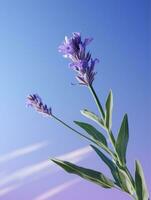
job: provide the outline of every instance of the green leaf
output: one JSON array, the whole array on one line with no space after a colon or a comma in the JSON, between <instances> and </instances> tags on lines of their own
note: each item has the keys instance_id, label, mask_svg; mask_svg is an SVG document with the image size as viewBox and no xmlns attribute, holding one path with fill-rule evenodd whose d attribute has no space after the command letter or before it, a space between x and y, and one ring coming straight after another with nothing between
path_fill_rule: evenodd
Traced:
<instances>
[{"instance_id":1,"label":"green leaf","mask_svg":"<svg viewBox=\"0 0 151 200\"><path fill-rule=\"evenodd\" d=\"M100 185L105 188L110 188L114 187L114 182L105 176L101 173L100 172L85 168L81 167L78 166L68 162L59 160L57 159L52 159L53 163L54 162L61 167L66 171L69 173L72 173L77 175L85 179L93 182L99 185Z\"/></svg>"},{"instance_id":2,"label":"green leaf","mask_svg":"<svg viewBox=\"0 0 151 200\"><path fill-rule=\"evenodd\" d=\"M125 172L126 171L124 171L116 166L112 160L111 160L105 155L97 148L95 146L91 145L91 146L96 152L99 156L105 163L110 169L111 172L116 182L114 183L117 185L124 190L124 191L130 193L128 194L133 194L133 190L132 185L128 176Z\"/></svg>"},{"instance_id":3,"label":"green leaf","mask_svg":"<svg viewBox=\"0 0 151 200\"><path fill-rule=\"evenodd\" d=\"M105 136L94 127L91 125L87 123L76 121L74 121L75 123L83 129L96 141L98 142L96 143L101 143L105 145L106 146L107 146L107 142Z\"/></svg>"},{"instance_id":4,"label":"green leaf","mask_svg":"<svg viewBox=\"0 0 151 200\"><path fill-rule=\"evenodd\" d=\"M85 110L81 110L81 114L95 122L102 126L104 129L104 123L102 119L92 112L87 110L88 109L83 109Z\"/></svg>"},{"instance_id":5,"label":"green leaf","mask_svg":"<svg viewBox=\"0 0 151 200\"><path fill-rule=\"evenodd\" d=\"M126 153L127 147L129 136L128 118L127 114L126 113L124 117L119 131L117 140L116 145L116 150L120 159L121 162L123 166L126 164Z\"/></svg>"},{"instance_id":6,"label":"green leaf","mask_svg":"<svg viewBox=\"0 0 151 200\"><path fill-rule=\"evenodd\" d=\"M112 123L112 116L113 102L113 98L112 91L110 91L110 92L107 99L106 104L106 109L105 122L106 126L108 129L109 131L111 129Z\"/></svg>"},{"instance_id":7,"label":"green leaf","mask_svg":"<svg viewBox=\"0 0 151 200\"><path fill-rule=\"evenodd\" d=\"M128 176L125 171L119 168L116 169L118 169L118 173L119 175L121 188L126 192L130 194L133 194L134 190L133 192L132 184Z\"/></svg>"},{"instance_id":8,"label":"green leaf","mask_svg":"<svg viewBox=\"0 0 151 200\"><path fill-rule=\"evenodd\" d=\"M145 181L143 170L139 161L136 161L135 166L136 164L135 177L135 181L136 191L138 199L139 200L147 200L149 199L149 195Z\"/></svg>"},{"instance_id":9,"label":"green leaf","mask_svg":"<svg viewBox=\"0 0 151 200\"><path fill-rule=\"evenodd\" d=\"M96 147L92 145L90 145L102 160L109 168L116 182L116 186L117 185L120 187L119 175L117 169L117 168L114 162L111 160L104 154Z\"/></svg>"}]
</instances>

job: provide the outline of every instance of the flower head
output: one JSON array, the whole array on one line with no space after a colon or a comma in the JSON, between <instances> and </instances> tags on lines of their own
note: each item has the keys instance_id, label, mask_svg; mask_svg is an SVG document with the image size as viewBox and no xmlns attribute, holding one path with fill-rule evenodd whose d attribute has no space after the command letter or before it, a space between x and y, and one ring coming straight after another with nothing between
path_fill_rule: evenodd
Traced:
<instances>
[{"instance_id":1,"label":"flower head","mask_svg":"<svg viewBox=\"0 0 151 200\"><path fill-rule=\"evenodd\" d=\"M98 61L98 59L94 59L94 61L91 57L91 54L88 52L86 52L86 48L89 43L94 39L90 38L85 38L84 41L82 41L81 36L81 34L77 32L76 32L74 33L73 33L71 38L69 38L66 36L64 41L59 47L59 52L61 52L62 53L64 57L69 58L72 62L69 64L70 68L77 72L77 76L76 77L80 84L85 85L87 86L92 84L95 76L96 72L94 72L94 67L95 65Z\"/></svg>"},{"instance_id":2,"label":"flower head","mask_svg":"<svg viewBox=\"0 0 151 200\"><path fill-rule=\"evenodd\" d=\"M29 95L27 98L27 104L28 106L32 106L36 111L43 114L47 116L51 116L52 115L52 111L50 107L49 109L46 104L43 104L41 97L37 94L32 94L34 95Z\"/></svg>"}]
</instances>

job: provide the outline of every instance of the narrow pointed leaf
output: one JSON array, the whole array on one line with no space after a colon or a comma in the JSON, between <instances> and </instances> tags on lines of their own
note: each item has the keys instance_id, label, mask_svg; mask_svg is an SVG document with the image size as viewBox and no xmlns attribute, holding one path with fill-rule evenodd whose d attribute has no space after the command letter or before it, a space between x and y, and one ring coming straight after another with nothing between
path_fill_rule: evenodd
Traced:
<instances>
[{"instance_id":1,"label":"narrow pointed leaf","mask_svg":"<svg viewBox=\"0 0 151 200\"><path fill-rule=\"evenodd\" d=\"M85 109L83 110L81 110L81 114L95 122L102 126L103 129L104 127L104 123L102 119L92 112Z\"/></svg>"},{"instance_id":2,"label":"narrow pointed leaf","mask_svg":"<svg viewBox=\"0 0 151 200\"><path fill-rule=\"evenodd\" d=\"M126 163L126 153L129 136L129 132L128 121L127 113L124 117L119 131L117 140L116 145L116 150L120 159L120 160L123 165L123 167Z\"/></svg>"},{"instance_id":3,"label":"narrow pointed leaf","mask_svg":"<svg viewBox=\"0 0 151 200\"><path fill-rule=\"evenodd\" d=\"M136 165L135 176L135 181L136 191L138 199L139 200L147 200L149 199L149 195L145 181L144 175L141 165L139 161L136 161Z\"/></svg>"},{"instance_id":4,"label":"narrow pointed leaf","mask_svg":"<svg viewBox=\"0 0 151 200\"><path fill-rule=\"evenodd\" d=\"M117 185L120 187L120 183L119 176L116 165L115 166L114 162L110 159L104 154L96 147L92 145L90 145L102 160L109 168L111 172L113 177L114 177L116 184Z\"/></svg>"},{"instance_id":5,"label":"narrow pointed leaf","mask_svg":"<svg viewBox=\"0 0 151 200\"><path fill-rule=\"evenodd\" d=\"M93 139L99 143L101 143L105 145L106 146L107 146L107 142L105 136L94 127L91 125L87 123L76 121L74 121L74 122L88 133Z\"/></svg>"},{"instance_id":6,"label":"narrow pointed leaf","mask_svg":"<svg viewBox=\"0 0 151 200\"><path fill-rule=\"evenodd\" d=\"M114 187L114 182L105 176L101 173L100 172L85 168L81 167L78 166L68 162L59 160L57 159L52 159L53 163L54 162L61 167L66 171L69 173L75 174L85 179L93 182L105 188L110 188Z\"/></svg>"},{"instance_id":7,"label":"narrow pointed leaf","mask_svg":"<svg viewBox=\"0 0 151 200\"><path fill-rule=\"evenodd\" d=\"M107 99L106 104L106 108L105 121L107 129L110 130L112 125L112 116L113 102L113 98L112 91L110 91L110 92Z\"/></svg>"}]
</instances>

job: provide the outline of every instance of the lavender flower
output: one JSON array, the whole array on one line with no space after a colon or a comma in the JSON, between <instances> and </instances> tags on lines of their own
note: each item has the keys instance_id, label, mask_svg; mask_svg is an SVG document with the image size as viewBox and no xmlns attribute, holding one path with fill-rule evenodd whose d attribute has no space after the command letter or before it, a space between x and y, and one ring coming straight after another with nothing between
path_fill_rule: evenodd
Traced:
<instances>
[{"instance_id":1,"label":"lavender flower","mask_svg":"<svg viewBox=\"0 0 151 200\"><path fill-rule=\"evenodd\" d=\"M43 104L41 97L37 94L32 94L34 95L29 95L27 98L27 104L28 106L32 106L36 111L43 114L47 116L51 116L52 115L52 111L50 107L49 109L46 104Z\"/></svg>"},{"instance_id":2,"label":"lavender flower","mask_svg":"<svg viewBox=\"0 0 151 200\"><path fill-rule=\"evenodd\" d=\"M84 41L82 41L80 33L74 32L76 33L73 33L71 38L65 37L65 41L59 47L59 52L61 52L62 53L64 57L68 58L72 61L69 65L71 69L75 70L77 73L76 79L78 80L80 84L88 86L88 85L92 85L96 72L94 71L94 67L95 65L98 61L98 59L94 59L94 61L91 57L91 54L88 52L86 52L86 46L94 39L90 38L85 38Z\"/></svg>"},{"instance_id":3,"label":"lavender flower","mask_svg":"<svg viewBox=\"0 0 151 200\"><path fill-rule=\"evenodd\" d=\"M79 74L76 76L76 79L80 82L78 83L82 85L86 85L89 86L87 85L92 85L93 81L94 81L94 77L96 74L96 72L94 70L95 63L99 62L98 59L94 59L96 60L90 59L92 60L88 63L86 68L83 68L83 71L77 73Z\"/></svg>"}]
</instances>

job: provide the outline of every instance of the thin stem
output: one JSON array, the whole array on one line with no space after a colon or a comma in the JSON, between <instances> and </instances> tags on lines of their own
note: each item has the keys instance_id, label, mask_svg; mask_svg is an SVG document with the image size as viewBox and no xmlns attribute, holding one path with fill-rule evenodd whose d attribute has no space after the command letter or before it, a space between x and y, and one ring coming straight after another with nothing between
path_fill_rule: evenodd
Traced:
<instances>
[{"instance_id":1,"label":"thin stem","mask_svg":"<svg viewBox=\"0 0 151 200\"><path fill-rule=\"evenodd\" d=\"M111 130L109 130L106 126L104 122L104 127L107 133L109 138L114 150L113 155L114 156L112 156L115 161L118 160L118 161L121 167L122 166L123 168L123 166L121 162L117 152L116 151L116 142L113 134ZM88 87L92 95L97 106L99 111L101 114L103 118L103 121L105 121L105 113L97 95L92 85L89 85ZM135 184L132 176L130 172L127 167L128 166L124 166L124 171L125 171L128 176L131 183L132 187L135 193ZM134 195L133 198L135 198ZM116 158L115 156L116 154Z\"/></svg>"},{"instance_id":2,"label":"thin stem","mask_svg":"<svg viewBox=\"0 0 151 200\"><path fill-rule=\"evenodd\" d=\"M103 117L103 122L105 119L105 113L101 104L98 97L97 96L97 95L92 85L89 85L88 87L92 95L97 106L99 111L102 115ZM120 164L122 167L122 164L116 151L115 144L116 143L115 140L114 135L113 135L111 130L108 130L108 129L105 124L104 122L104 127L108 135L110 141L116 154L116 156ZM114 159L115 157L115 156L113 157Z\"/></svg>"},{"instance_id":3,"label":"thin stem","mask_svg":"<svg viewBox=\"0 0 151 200\"><path fill-rule=\"evenodd\" d=\"M99 100L99 98L98 98L96 93L92 85L89 85L88 87L95 101L99 111L101 114L104 120L105 117L105 114L102 106Z\"/></svg>"},{"instance_id":4,"label":"thin stem","mask_svg":"<svg viewBox=\"0 0 151 200\"><path fill-rule=\"evenodd\" d=\"M92 142L96 144L97 146L98 144L98 143L94 141L94 140L86 136L78 131L67 124L57 117L53 115L52 116L53 118L66 127L79 135ZM109 149L104 146L101 147L105 150L103 151L106 151L110 156L115 157L114 153Z\"/></svg>"},{"instance_id":5,"label":"thin stem","mask_svg":"<svg viewBox=\"0 0 151 200\"><path fill-rule=\"evenodd\" d=\"M114 135L113 135L111 130L107 130L109 129L106 127L105 128L107 133L109 137L111 143L115 152L116 152L115 144L115 140Z\"/></svg>"},{"instance_id":6,"label":"thin stem","mask_svg":"<svg viewBox=\"0 0 151 200\"><path fill-rule=\"evenodd\" d=\"M97 96L97 95L92 85L89 85L88 87L92 95L97 106L99 111L102 115L103 119L102 118L103 122L105 118L105 113L101 104L98 97ZM113 146L114 151L115 149L115 139L112 133L112 131L109 131L105 125L104 126L104 127L108 134L110 141Z\"/></svg>"},{"instance_id":7,"label":"thin stem","mask_svg":"<svg viewBox=\"0 0 151 200\"><path fill-rule=\"evenodd\" d=\"M92 139L86 136L73 128L64 122L60 119L53 115L52 116L53 118L62 124L69 129L75 132L81 136L87 139L87 140L91 140L89 141L94 142Z\"/></svg>"},{"instance_id":8,"label":"thin stem","mask_svg":"<svg viewBox=\"0 0 151 200\"><path fill-rule=\"evenodd\" d=\"M112 130L108 130L108 129L106 126L105 129L109 137L110 141L112 145L116 156L116 160L114 161L117 161L117 159L120 165L121 167L122 165L122 164L120 159L116 150L116 142L114 136L112 132Z\"/></svg>"}]
</instances>

